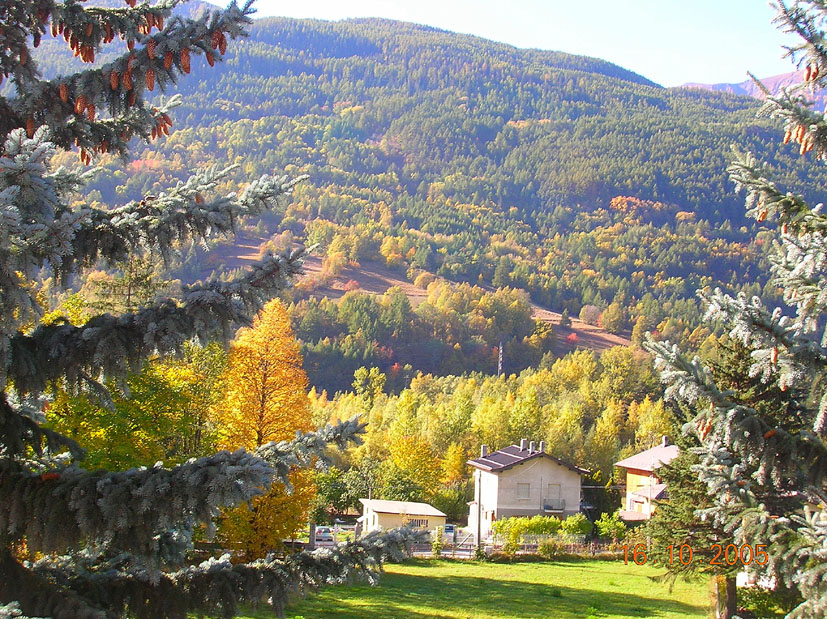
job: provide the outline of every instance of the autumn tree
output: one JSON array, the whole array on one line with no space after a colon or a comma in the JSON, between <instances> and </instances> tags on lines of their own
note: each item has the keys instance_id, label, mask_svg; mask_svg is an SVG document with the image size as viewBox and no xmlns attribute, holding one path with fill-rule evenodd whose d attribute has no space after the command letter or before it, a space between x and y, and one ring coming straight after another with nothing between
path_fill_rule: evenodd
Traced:
<instances>
[{"instance_id":1,"label":"autumn tree","mask_svg":"<svg viewBox=\"0 0 827 619\"><path fill-rule=\"evenodd\" d=\"M269 442L286 440L311 428L311 416L307 393L308 381L303 369L299 346L293 335L286 309L278 299L267 304L255 318L251 327L240 329L230 348L228 367L225 379L226 394L221 421L223 435L221 441L224 447L233 450L240 448L255 449ZM248 561L282 546L283 540L290 538L306 523L308 514L315 497L315 480L309 471L295 470L290 473L287 484L273 484L267 493L226 513L219 534L228 544L242 548Z\"/></svg>"},{"instance_id":2,"label":"autumn tree","mask_svg":"<svg viewBox=\"0 0 827 619\"><path fill-rule=\"evenodd\" d=\"M254 320L251 328L241 328L231 346L226 381L227 394L222 423L224 430L223 444L229 448L256 448L270 441L286 440L299 431L307 431L310 427L309 403L307 397L308 381L303 369L299 346L293 335L286 309L278 299L267 304Z\"/></svg>"}]
</instances>

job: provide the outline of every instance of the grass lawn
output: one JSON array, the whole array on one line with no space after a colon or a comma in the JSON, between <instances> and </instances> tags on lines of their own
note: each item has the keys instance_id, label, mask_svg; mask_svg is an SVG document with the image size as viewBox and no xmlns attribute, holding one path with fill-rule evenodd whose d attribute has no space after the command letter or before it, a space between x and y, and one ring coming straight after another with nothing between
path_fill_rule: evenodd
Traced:
<instances>
[{"instance_id":1,"label":"grass lawn","mask_svg":"<svg viewBox=\"0 0 827 619\"><path fill-rule=\"evenodd\" d=\"M542 563L499 564L441 560L410 560L402 564L388 564L378 587L363 585L331 587L289 606L286 617L293 619L378 617L383 619L436 617L455 618L579 618L706 618L710 607L708 590L705 585L678 582L670 593L668 586L650 580L658 571L647 566L624 565L622 561L571 560ZM246 616L250 619L271 619L274 615L260 611Z\"/></svg>"}]
</instances>

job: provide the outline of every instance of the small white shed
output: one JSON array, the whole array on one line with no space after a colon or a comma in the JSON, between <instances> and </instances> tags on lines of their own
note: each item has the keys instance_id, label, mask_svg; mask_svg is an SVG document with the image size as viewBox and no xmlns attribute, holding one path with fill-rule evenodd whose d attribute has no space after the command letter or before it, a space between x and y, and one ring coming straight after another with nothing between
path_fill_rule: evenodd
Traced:
<instances>
[{"instance_id":1,"label":"small white shed","mask_svg":"<svg viewBox=\"0 0 827 619\"><path fill-rule=\"evenodd\" d=\"M433 530L446 524L447 515L427 503L373 499L359 499L363 506L363 515L358 519L362 524L365 533L377 530L384 530L407 526L411 526L428 530Z\"/></svg>"}]
</instances>

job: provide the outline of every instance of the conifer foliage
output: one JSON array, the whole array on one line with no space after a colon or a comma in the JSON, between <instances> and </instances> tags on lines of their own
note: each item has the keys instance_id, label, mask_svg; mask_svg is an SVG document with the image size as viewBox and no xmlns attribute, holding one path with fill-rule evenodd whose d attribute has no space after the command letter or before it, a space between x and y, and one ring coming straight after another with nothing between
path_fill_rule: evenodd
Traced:
<instances>
[{"instance_id":1,"label":"conifer foliage","mask_svg":"<svg viewBox=\"0 0 827 619\"><path fill-rule=\"evenodd\" d=\"M696 359L689 361L674 346L649 340L648 348L655 353L669 397L692 403L699 413L684 429L698 438L700 463L693 468L715 502L711 507L700 510L700 515L733 536L739 545L767 545L770 560L762 566L753 561L749 567L801 593L804 600L789 617L824 617L827 613L827 445L827 391L824 380L827 357L827 333L823 318L827 305L827 217L799 195L783 191L769 178L772 173L751 154L739 154L728 170L738 189L746 190L748 216L779 228L771 255L771 283L781 289L786 308L768 308L757 298L733 297L719 290L698 292L706 308L706 319L726 325L730 338L751 352L750 376L759 377L786 396L775 412L750 402L730 376L728 389L719 387L710 371ZM824 43L827 8L822 2L801 1L789 4L779 1L777 21L783 29L801 36L801 44L788 51L805 69L805 82L776 96L768 95L761 112L784 123L785 143L794 142L796 151L820 166L827 149L827 122L822 114L807 106L808 93L825 86L827 52Z\"/></svg>"},{"instance_id":2,"label":"conifer foliage","mask_svg":"<svg viewBox=\"0 0 827 619\"><path fill-rule=\"evenodd\" d=\"M145 92L169 87L199 59L211 65L221 60L230 41L244 35L252 12L249 2L187 21L171 14L178 0L161 0L153 5L127 0L122 8L89 7L76 0L21 0L0 3L0 77L12 83L0 100L0 556L0 614L61 617L184 617L191 611L232 616L240 601L282 608L287 593L372 572L388 557L398 556L410 537L404 532L371 538L331 551L265 558L249 564L231 564L227 556L194 566L185 561L196 525L210 527L220 508L237 505L265 492L274 480L285 481L291 469L324 460L327 444L358 440L363 427L356 419L250 451L221 452L167 469L161 466L117 472L87 471L79 465L84 451L73 441L41 426L44 394L52 384L68 390L92 390L105 400L104 379L122 379L148 356L176 352L191 338L228 338L300 270L301 251L268 257L231 281L209 281L183 287L125 314L101 314L78 326L65 322L37 323L44 310L34 283L41 274L53 274L67 285L86 268L123 261L132 256L170 256L176 242L232 232L239 217L261 213L290 191L297 179L263 175L237 194L216 195L216 186L232 169L209 168L159 195L107 209L84 205L81 190L90 173L50 168L50 158L57 150L76 148L84 165L106 151L126 156L130 139L153 140L169 133L174 98L154 107L145 101ZM32 51L47 36L62 37L78 58L80 71L51 80L41 79ZM106 64L87 68L107 44L124 52Z\"/></svg>"}]
</instances>

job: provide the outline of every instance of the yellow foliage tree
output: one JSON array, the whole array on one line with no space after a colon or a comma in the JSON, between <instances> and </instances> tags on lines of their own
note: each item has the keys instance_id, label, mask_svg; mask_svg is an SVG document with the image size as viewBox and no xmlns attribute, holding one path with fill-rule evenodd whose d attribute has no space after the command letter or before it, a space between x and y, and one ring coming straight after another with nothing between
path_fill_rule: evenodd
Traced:
<instances>
[{"instance_id":1,"label":"yellow foliage tree","mask_svg":"<svg viewBox=\"0 0 827 619\"><path fill-rule=\"evenodd\" d=\"M252 328L240 329L231 347L227 380L227 393L223 415L224 437L223 446L230 449L258 447L267 442L292 439L297 431L309 431L311 427L307 390L308 380L303 369L299 345L293 335L287 311L280 301L276 300L267 304L254 321Z\"/></svg>"},{"instance_id":2,"label":"yellow foliage tree","mask_svg":"<svg viewBox=\"0 0 827 619\"><path fill-rule=\"evenodd\" d=\"M391 438L389 447L391 460L398 470L406 474L409 479L421 487L426 498L432 497L438 486L441 474L440 461L434 454L425 439L419 436L407 435Z\"/></svg>"},{"instance_id":3,"label":"yellow foliage tree","mask_svg":"<svg viewBox=\"0 0 827 619\"><path fill-rule=\"evenodd\" d=\"M308 380L303 369L299 345L293 335L287 311L280 301L274 300L267 304L255 319L251 328L241 329L231 347L226 381L227 391L221 418L223 429L222 446L228 449L255 448L268 442L292 439L297 431L308 431L312 428L310 407L307 392ZM290 476L292 493L282 484L274 484L267 493L225 514L220 533L220 539L244 553L245 560L252 560L282 546L284 539L293 537L306 521L315 493L312 477L307 471L294 471Z\"/></svg>"},{"instance_id":4,"label":"yellow foliage tree","mask_svg":"<svg viewBox=\"0 0 827 619\"><path fill-rule=\"evenodd\" d=\"M464 448L459 443L451 443L447 449L441 463L441 481L445 484L450 484L459 482L467 477L467 471L468 467L466 463L468 458Z\"/></svg>"}]
</instances>

